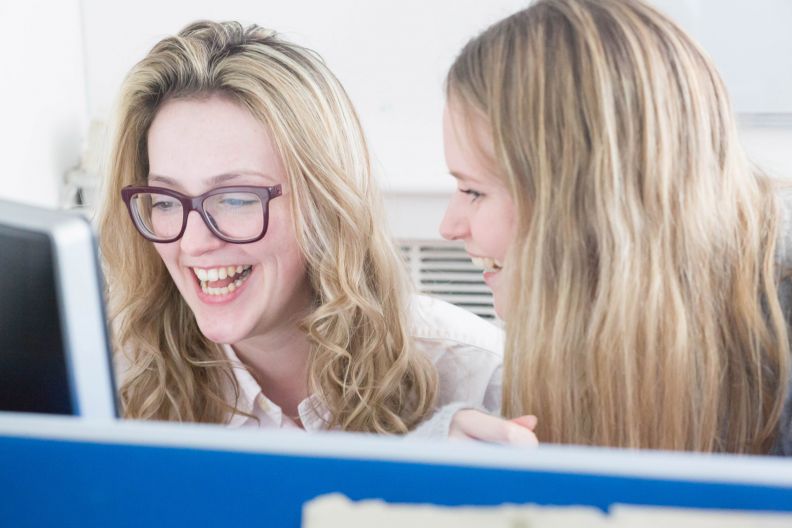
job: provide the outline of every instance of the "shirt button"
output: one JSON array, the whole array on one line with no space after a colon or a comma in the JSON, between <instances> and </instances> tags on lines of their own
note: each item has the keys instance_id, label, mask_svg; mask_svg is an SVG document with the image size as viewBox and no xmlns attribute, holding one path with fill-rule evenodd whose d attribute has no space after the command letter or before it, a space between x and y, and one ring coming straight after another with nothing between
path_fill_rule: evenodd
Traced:
<instances>
[{"instance_id":1,"label":"shirt button","mask_svg":"<svg viewBox=\"0 0 792 528\"><path fill-rule=\"evenodd\" d=\"M264 412L268 412L270 410L270 406L263 394L260 394L257 398L257 404L260 410Z\"/></svg>"}]
</instances>

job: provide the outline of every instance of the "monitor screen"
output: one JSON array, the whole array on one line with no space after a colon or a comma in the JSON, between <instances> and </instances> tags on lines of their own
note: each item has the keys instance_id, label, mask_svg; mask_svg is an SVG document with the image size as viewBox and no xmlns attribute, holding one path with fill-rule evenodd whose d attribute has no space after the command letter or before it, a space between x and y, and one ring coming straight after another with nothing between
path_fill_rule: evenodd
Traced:
<instances>
[{"instance_id":1,"label":"monitor screen","mask_svg":"<svg viewBox=\"0 0 792 528\"><path fill-rule=\"evenodd\" d=\"M0 411L67 414L96 418L111 418L118 416L102 293L102 282L96 251L95 237L87 220L74 213L48 210L4 201L0 202L0 331Z\"/></svg>"}]
</instances>

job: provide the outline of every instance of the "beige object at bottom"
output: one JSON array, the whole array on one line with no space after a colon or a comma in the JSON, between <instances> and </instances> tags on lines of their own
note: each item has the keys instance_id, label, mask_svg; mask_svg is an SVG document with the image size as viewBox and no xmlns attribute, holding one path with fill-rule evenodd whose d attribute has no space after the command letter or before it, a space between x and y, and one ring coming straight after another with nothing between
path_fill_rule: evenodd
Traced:
<instances>
[{"instance_id":1,"label":"beige object at bottom","mask_svg":"<svg viewBox=\"0 0 792 528\"><path fill-rule=\"evenodd\" d=\"M606 526L606 516L598 509L586 507L549 508L530 505L526 506L507 505L494 507L447 507L428 505L389 504L379 500L351 501L341 494L333 494L319 497L304 504L302 528L480 528L531 528L538 527L557 528L573 526L597 528Z\"/></svg>"},{"instance_id":2,"label":"beige object at bottom","mask_svg":"<svg viewBox=\"0 0 792 528\"><path fill-rule=\"evenodd\" d=\"M623 527L660 528L672 527L677 528L693 527L700 528L792 528L792 514L788 514L731 510L717 510L647 507L620 505L614 505L610 510L611 526Z\"/></svg>"},{"instance_id":3,"label":"beige object at bottom","mask_svg":"<svg viewBox=\"0 0 792 528\"><path fill-rule=\"evenodd\" d=\"M558 528L575 527L598 528L602 527L633 528L687 527L706 528L756 527L761 528L792 528L792 514L780 514L753 512L647 507L615 505L607 515L598 509L590 507L549 507L533 505L507 505L491 507L454 507L406 504L391 504L378 500L351 501L341 494L333 494L319 497L306 503L303 508L303 528L485 528Z\"/></svg>"}]
</instances>

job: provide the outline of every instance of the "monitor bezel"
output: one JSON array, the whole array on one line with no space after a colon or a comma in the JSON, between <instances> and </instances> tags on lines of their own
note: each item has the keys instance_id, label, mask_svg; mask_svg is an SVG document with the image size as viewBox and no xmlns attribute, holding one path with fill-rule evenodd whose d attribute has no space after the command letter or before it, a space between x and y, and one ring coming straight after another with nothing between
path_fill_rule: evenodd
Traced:
<instances>
[{"instance_id":1,"label":"monitor bezel","mask_svg":"<svg viewBox=\"0 0 792 528\"><path fill-rule=\"evenodd\" d=\"M68 379L71 394L73 415L92 419L114 419L118 417L118 403L114 380L103 292L103 281L94 231L88 219L76 212L47 209L35 206L0 200L0 222L13 228L44 234L49 239L53 257L52 262Z\"/></svg>"}]
</instances>

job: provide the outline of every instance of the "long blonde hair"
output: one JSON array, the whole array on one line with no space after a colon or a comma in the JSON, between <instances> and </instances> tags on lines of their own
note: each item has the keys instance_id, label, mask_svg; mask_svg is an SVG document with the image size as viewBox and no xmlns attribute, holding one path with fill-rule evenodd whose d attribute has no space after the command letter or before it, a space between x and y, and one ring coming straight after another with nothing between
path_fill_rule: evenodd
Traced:
<instances>
[{"instance_id":1,"label":"long blonde hair","mask_svg":"<svg viewBox=\"0 0 792 528\"><path fill-rule=\"evenodd\" d=\"M706 54L674 23L642 2L629 0L542 0L494 25L467 44L448 73L448 101L485 118L491 128L499 172L512 194L519 221L505 271L514 286L508 309L503 411L509 417L531 412L541 417L537 433L541 441L646 448L763 453L770 449L776 435L789 366L789 341L777 294L774 258L778 211L770 181L749 164L739 144L733 114L722 82Z\"/></svg>"},{"instance_id":2,"label":"long blonde hair","mask_svg":"<svg viewBox=\"0 0 792 528\"><path fill-rule=\"evenodd\" d=\"M197 22L159 43L129 73L122 88L104 203L100 213L100 238L109 286L109 308L117 354L126 354L129 370L120 389L125 415L134 418L223 423L235 405L227 400L228 386L239 392L222 350L201 334L194 318L153 247L135 232L118 195L123 186L145 182L148 172L146 137L152 120L164 100L222 93L243 106L270 128L287 170L298 242L306 260L316 305L301 324L311 343L308 386L331 411L327 428L401 434L420 422L434 406L437 378L431 362L413 349L408 330L406 305L409 286L404 268L383 225L380 197L373 181L366 143L355 111L342 87L315 53L283 40L274 32L254 26L246 28L237 23Z\"/></svg>"}]
</instances>

